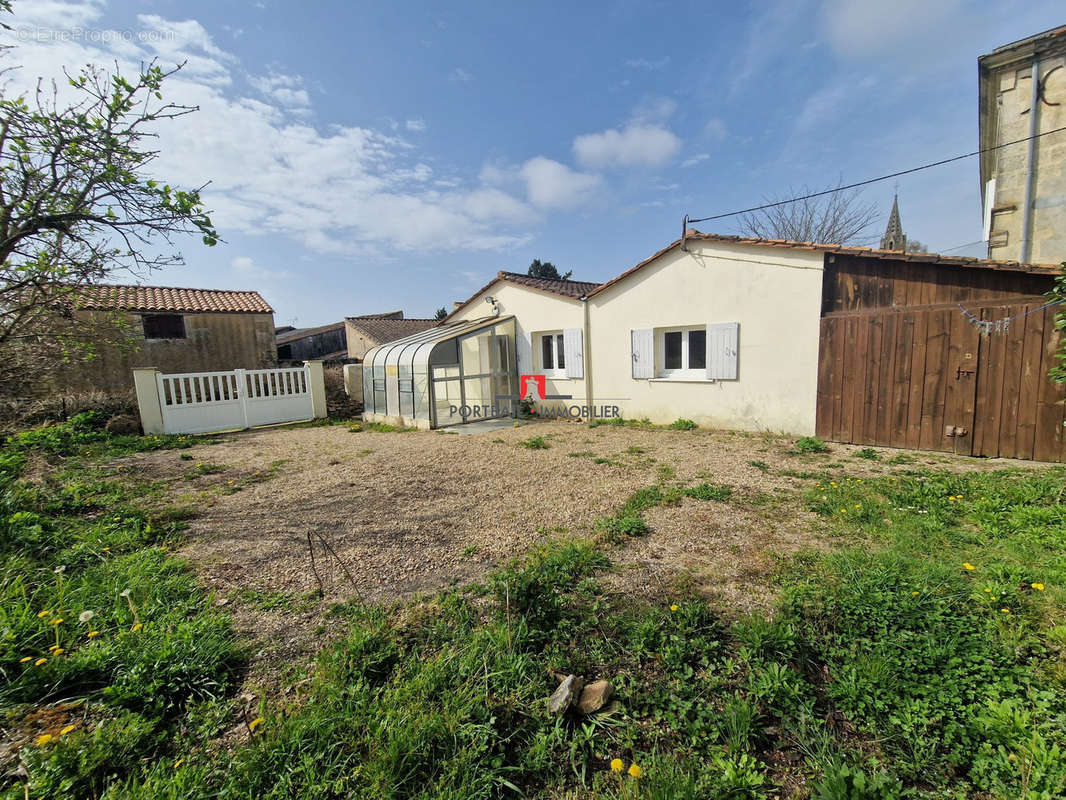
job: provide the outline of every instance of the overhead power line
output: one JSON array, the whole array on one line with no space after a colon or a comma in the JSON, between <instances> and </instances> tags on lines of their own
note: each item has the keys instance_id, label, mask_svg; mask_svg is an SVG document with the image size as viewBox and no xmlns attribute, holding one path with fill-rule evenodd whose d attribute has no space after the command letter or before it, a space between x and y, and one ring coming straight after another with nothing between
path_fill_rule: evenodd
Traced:
<instances>
[{"instance_id":1,"label":"overhead power line","mask_svg":"<svg viewBox=\"0 0 1066 800\"><path fill-rule=\"evenodd\" d=\"M687 224L721 219L823 196L837 192L856 188L897 177L925 170L1025 142L1059 132L1066 131L1066 126L1064 126L1027 137L930 163L862 181L780 201L765 204L741 210L694 219L685 218Z\"/></svg>"}]
</instances>

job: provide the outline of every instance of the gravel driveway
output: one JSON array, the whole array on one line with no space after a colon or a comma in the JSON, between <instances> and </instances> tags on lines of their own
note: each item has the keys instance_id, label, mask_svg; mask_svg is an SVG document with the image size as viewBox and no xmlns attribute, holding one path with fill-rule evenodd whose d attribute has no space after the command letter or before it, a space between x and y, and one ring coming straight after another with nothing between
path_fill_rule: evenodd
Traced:
<instances>
[{"instance_id":1,"label":"gravel driveway","mask_svg":"<svg viewBox=\"0 0 1066 800\"><path fill-rule=\"evenodd\" d=\"M617 567L607 579L617 590L664 598L679 575L736 614L773 600L767 574L776 559L808 546L827 546L814 517L802 508L801 491L812 483L811 472L837 467L857 476L928 465L970 470L1004 463L930 454L907 455L908 465L890 466L884 462L897 451L883 450L880 462L854 458L855 447L834 444L826 455L789 455L791 438L726 432L651 430L552 422L463 436L433 432L353 433L345 426L262 429L224 437L218 444L138 455L129 460L146 476L171 480L177 500L199 507L182 551L223 598L250 592L261 601L233 603L239 626L288 657L320 647L305 637L329 602L358 592L367 599L387 602L474 578L551 534L591 534L598 518L611 514L634 490L664 481L689 485L704 481L731 486L734 495L725 503L685 499L678 505L656 507L644 514L652 533L626 542L611 554ZM261 598L307 596L323 581L327 601L274 609ZM530 449L519 445L534 436L544 436L548 449ZM309 554L308 533L316 544L314 569ZM294 613L309 624L292 625Z\"/></svg>"}]
</instances>

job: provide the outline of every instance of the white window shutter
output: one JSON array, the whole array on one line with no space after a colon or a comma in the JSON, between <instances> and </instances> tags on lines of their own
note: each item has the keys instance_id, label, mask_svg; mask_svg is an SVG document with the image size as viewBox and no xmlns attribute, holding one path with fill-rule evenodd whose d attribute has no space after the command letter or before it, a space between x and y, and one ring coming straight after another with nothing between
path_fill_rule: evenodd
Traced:
<instances>
[{"instance_id":1,"label":"white window shutter","mask_svg":"<svg viewBox=\"0 0 1066 800\"><path fill-rule=\"evenodd\" d=\"M581 329L564 329L564 352L567 378L576 378L580 379L584 377L583 368L583 356L582 337L583 333Z\"/></svg>"},{"instance_id":2,"label":"white window shutter","mask_svg":"<svg viewBox=\"0 0 1066 800\"><path fill-rule=\"evenodd\" d=\"M516 353L517 367L519 375L533 374L534 370L534 366L532 348L531 334L527 332L520 332L516 337Z\"/></svg>"},{"instance_id":3,"label":"white window shutter","mask_svg":"<svg viewBox=\"0 0 1066 800\"><path fill-rule=\"evenodd\" d=\"M652 329L631 330L631 346L632 378L637 379L650 379L654 377L654 334Z\"/></svg>"},{"instance_id":4,"label":"white window shutter","mask_svg":"<svg viewBox=\"0 0 1066 800\"><path fill-rule=\"evenodd\" d=\"M706 379L711 380L736 380L738 375L738 341L739 323L733 322L708 324L706 331Z\"/></svg>"}]
</instances>

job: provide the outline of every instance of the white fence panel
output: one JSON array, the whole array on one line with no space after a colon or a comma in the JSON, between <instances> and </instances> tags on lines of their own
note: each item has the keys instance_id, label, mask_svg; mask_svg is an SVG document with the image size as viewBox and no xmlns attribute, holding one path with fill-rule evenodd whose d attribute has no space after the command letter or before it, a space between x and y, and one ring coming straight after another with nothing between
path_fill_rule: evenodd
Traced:
<instances>
[{"instance_id":1,"label":"white fence panel","mask_svg":"<svg viewBox=\"0 0 1066 800\"><path fill-rule=\"evenodd\" d=\"M292 368L156 375L165 433L200 433L244 428L269 424L309 419L314 416L309 367Z\"/></svg>"},{"instance_id":2,"label":"white fence panel","mask_svg":"<svg viewBox=\"0 0 1066 800\"><path fill-rule=\"evenodd\" d=\"M309 376L307 367L245 371L247 394L247 423L248 427L304 419L311 419L313 415Z\"/></svg>"}]
</instances>

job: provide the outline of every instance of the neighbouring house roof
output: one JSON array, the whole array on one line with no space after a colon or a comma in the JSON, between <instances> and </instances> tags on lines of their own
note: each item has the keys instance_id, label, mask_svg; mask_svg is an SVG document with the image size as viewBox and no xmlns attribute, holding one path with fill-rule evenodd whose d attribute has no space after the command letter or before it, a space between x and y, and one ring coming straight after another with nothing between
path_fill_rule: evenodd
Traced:
<instances>
[{"instance_id":1,"label":"neighbouring house roof","mask_svg":"<svg viewBox=\"0 0 1066 800\"><path fill-rule=\"evenodd\" d=\"M1056 275L1062 272L1061 268L1053 265L1037 265L962 256L945 256L934 253L905 252L843 245L754 238L730 235L708 234L691 229L686 232L684 242L700 241L759 246L760 247L811 251L893 261L902 261L928 264L932 266L942 266L1028 272L1042 274ZM589 292L587 296L594 296L639 271L660 257L682 244L683 239L678 239L626 271Z\"/></svg>"},{"instance_id":2,"label":"neighbouring house roof","mask_svg":"<svg viewBox=\"0 0 1066 800\"><path fill-rule=\"evenodd\" d=\"M368 315L370 316L349 317L345 321L369 339L379 344L390 342L436 326L439 320L434 319L406 319L389 315Z\"/></svg>"},{"instance_id":3,"label":"neighbouring house roof","mask_svg":"<svg viewBox=\"0 0 1066 800\"><path fill-rule=\"evenodd\" d=\"M96 284L77 288L74 293L77 307L81 309L144 312L203 313L214 312L273 313L273 309L257 291L220 290L171 287Z\"/></svg>"},{"instance_id":4,"label":"neighbouring house roof","mask_svg":"<svg viewBox=\"0 0 1066 800\"><path fill-rule=\"evenodd\" d=\"M338 322L310 328L297 328L276 335L276 344L283 344L307 337L325 333L332 330L343 329L345 325L344 321Z\"/></svg>"},{"instance_id":5,"label":"neighbouring house roof","mask_svg":"<svg viewBox=\"0 0 1066 800\"><path fill-rule=\"evenodd\" d=\"M587 295L601 284L594 282L589 282L569 280L558 280L534 277L529 275L500 270L494 279L477 291L468 299L454 308L444 321L448 321L457 313L468 305L476 298L500 281L504 281L574 299L578 299Z\"/></svg>"},{"instance_id":6,"label":"neighbouring house roof","mask_svg":"<svg viewBox=\"0 0 1066 800\"><path fill-rule=\"evenodd\" d=\"M401 309L396 311L374 314L359 315L356 317L351 317L350 319L404 319L404 313Z\"/></svg>"}]
</instances>

